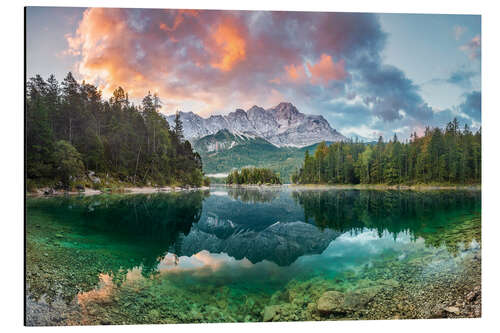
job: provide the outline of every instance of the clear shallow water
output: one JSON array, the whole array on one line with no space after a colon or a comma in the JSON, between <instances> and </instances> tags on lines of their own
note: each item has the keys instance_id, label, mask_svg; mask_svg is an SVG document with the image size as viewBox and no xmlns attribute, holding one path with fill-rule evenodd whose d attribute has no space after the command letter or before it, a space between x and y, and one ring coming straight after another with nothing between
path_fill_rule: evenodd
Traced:
<instances>
[{"instance_id":1,"label":"clear shallow water","mask_svg":"<svg viewBox=\"0 0 500 333\"><path fill-rule=\"evenodd\" d=\"M468 269L467 259L480 251L480 225L481 193L470 191L437 191L311 190L295 191L285 187L265 190L216 187L207 192L136 195L105 195L78 197L27 198L27 275L28 293L35 303L65 301L69 308L61 307L60 313L40 319L44 311L32 315L33 323L58 324L205 322L334 319L340 317L357 318L370 314L370 304L399 292L407 293L410 286L429 285L451 276L457 278ZM352 309L333 315L318 312L317 305L320 296L331 290L347 293L354 291L373 297ZM402 316L419 317L412 310L416 300L402 302ZM384 313L373 318L386 318Z\"/></svg>"}]
</instances>

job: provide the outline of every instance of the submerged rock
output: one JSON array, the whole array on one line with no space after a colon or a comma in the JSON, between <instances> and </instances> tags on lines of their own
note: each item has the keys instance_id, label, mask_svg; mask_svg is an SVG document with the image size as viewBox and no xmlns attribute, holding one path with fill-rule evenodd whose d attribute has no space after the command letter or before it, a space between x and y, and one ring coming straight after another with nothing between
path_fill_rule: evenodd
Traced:
<instances>
[{"instance_id":1,"label":"submerged rock","mask_svg":"<svg viewBox=\"0 0 500 333\"><path fill-rule=\"evenodd\" d=\"M451 307L445 307L444 310L445 312L452 313L456 315L459 315L460 314L460 310L459 308L454 306L449 306Z\"/></svg>"},{"instance_id":2,"label":"submerged rock","mask_svg":"<svg viewBox=\"0 0 500 333\"><path fill-rule=\"evenodd\" d=\"M352 290L347 291L344 293L337 291L328 291L322 294L322 296L318 299L316 308L322 315L326 315L334 313L350 313L361 310L366 307L367 304L374 299L376 295L380 293L387 286L379 285L375 285L373 286L366 286Z\"/></svg>"},{"instance_id":3,"label":"submerged rock","mask_svg":"<svg viewBox=\"0 0 500 333\"><path fill-rule=\"evenodd\" d=\"M312 303L308 303L307 306L307 310L312 313L316 311L317 309L317 305L315 303L311 302Z\"/></svg>"},{"instance_id":4,"label":"submerged rock","mask_svg":"<svg viewBox=\"0 0 500 333\"><path fill-rule=\"evenodd\" d=\"M477 299L477 298L480 294L480 287L475 287L473 291L469 292L466 297L467 302L471 302Z\"/></svg>"},{"instance_id":5,"label":"submerged rock","mask_svg":"<svg viewBox=\"0 0 500 333\"><path fill-rule=\"evenodd\" d=\"M328 314L336 312L345 312L344 303L345 299L344 295L340 292L336 291L327 291L318 299L317 304L317 309L320 313L324 314Z\"/></svg>"},{"instance_id":6,"label":"submerged rock","mask_svg":"<svg viewBox=\"0 0 500 333\"><path fill-rule=\"evenodd\" d=\"M397 281L393 279L388 279L384 280L378 280L377 283L382 286L390 288L398 288L400 285L401 284Z\"/></svg>"},{"instance_id":7,"label":"submerged rock","mask_svg":"<svg viewBox=\"0 0 500 333\"><path fill-rule=\"evenodd\" d=\"M373 287L369 287L350 291L345 294L344 299L343 308L346 310L350 310L352 311L359 310L372 300L380 291L382 287L375 286Z\"/></svg>"},{"instance_id":8,"label":"submerged rock","mask_svg":"<svg viewBox=\"0 0 500 333\"><path fill-rule=\"evenodd\" d=\"M279 320L280 306L278 305L269 305L271 306L266 306L263 311L263 321L266 322L273 321L277 321Z\"/></svg>"}]
</instances>

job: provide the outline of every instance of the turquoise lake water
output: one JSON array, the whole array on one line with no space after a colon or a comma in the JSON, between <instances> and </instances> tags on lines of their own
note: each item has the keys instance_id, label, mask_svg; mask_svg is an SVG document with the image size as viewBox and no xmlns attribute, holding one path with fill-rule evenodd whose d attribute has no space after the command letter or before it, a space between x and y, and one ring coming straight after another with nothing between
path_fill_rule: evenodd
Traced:
<instances>
[{"instance_id":1,"label":"turquoise lake water","mask_svg":"<svg viewBox=\"0 0 500 333\"><path fill-rule=\"evenodd\" d=\"M481 191L296 190L287 187L258 189L247 189L216 186L205 192L106 195L27 198L27 237L26 256L27 260L28 324L39 325L263 321L268 320L314 320L354 318L420 317L418 296L411 296L415 286L426 286L451 277L458 279L467 267L470 256L481 252ZM346 294L356 292L361 300L355 306L330 314L318 311L319 297L330 290ZM378 305L382 312L373 312L374 305L389 303L390 297L402 297L400 310Z\"/></svg>"}]
</instances>

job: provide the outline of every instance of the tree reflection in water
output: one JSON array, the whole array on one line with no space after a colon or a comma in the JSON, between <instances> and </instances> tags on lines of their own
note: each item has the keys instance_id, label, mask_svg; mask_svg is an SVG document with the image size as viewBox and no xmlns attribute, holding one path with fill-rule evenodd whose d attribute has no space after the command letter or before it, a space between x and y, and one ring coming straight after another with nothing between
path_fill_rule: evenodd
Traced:
<instances>
[{"instance_id":1,"label":"tree reflection in water","mask_svg":"<svg viewBox=\"0 0 500 333\"><path fill-rule=\"evenodd\" d=\"M386 191L374 190L320 190L314 191L308 190L306 191L294 191L291 196L304 208L304 218L306 222L313 222L320 228L327 228L342 232L359 232L365 229L377 230L380 236L385 230L395 236L399 233L407 232L414 238L423 237L428 244L437 247L444 242L452 247L448 236L453 234L456 242L468 243L472 239L460 239L461 233L451 228L449 224L453 220L453 216L462 216L479 212L481 207L481 191L408 191L390 190ZM474 236L479 242L480 232ZM460 229L464 226L459 223L456 227ZM469 238L471 233L467 233ZM461 234L465 237L466 233Z\"/></svg>"}]
</instances>

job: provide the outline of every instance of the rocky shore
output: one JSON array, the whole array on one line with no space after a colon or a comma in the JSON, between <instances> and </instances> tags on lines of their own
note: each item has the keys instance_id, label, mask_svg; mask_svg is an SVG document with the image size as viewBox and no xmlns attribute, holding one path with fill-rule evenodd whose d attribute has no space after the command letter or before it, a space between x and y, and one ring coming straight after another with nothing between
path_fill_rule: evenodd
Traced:
<instances>
[{"instance_id":1,"label":"rocky shore","mask_svg":"<svg viewBox=\"0 0 500 333\"><path fill-rule=\"evenodd\" d=\"M343 189L383 190L414 190L418 191L437 190L464 190L481 191L481 185L458 185L460 184L452 185L440 185L426 184L408 185L400 184L396 185L378 184L348 184L344 185L340 184L335 185L325 184L287 184L288 187L294 190L320 190Z\"/></svg>"},{"instance_id":2,"label":"rocky shore","mask_svg":"<svg viewBox=\"0 0 500 333\"><path fill-rule=\"evenodd\" d=\"M149 186L145 187L127 187L121 188L115 191L97 190L89 188L82 188L77 191L58 190L50 187L40 188L32 192L27 193L28 196L46 196L69 195L96 195L98 194L114 192L126 194L145 194L162 192L166 193L171 192L194 191L199 190L209 190L209 187L205 186L199 187L192 187L188 186L182 187L175 186L171 187L156 187Z\"/></svg>"},{"instance_id":3,"label":"rocky shore","mask_svg":"<svg viewBox=\"0 0 500 333\"><path fill-rule=\"evenodd\" d=\"M464 260L464 269L459 272L451 270L442 274L435 274L430 278L420 280L411 278L406 280L384 279L389 274L380 272L371 275L371 279L361 279L353 288L342 290L329 282L318 279L312 280L302 283L292 283L283 291L274 295L270 302L275 304L266 306L261 313L263 321L307 321L330 320L353 320L366 319L370 320L391 319L422 319L445 318L481 318L481 255L478 250L475 254L470 252ZM414 274L422 268L411 265L400 276L420 276ZM305 293L300 291L307 291L308 296L304 297Z\"/></svg>"},{"instance_id":4,"label":"rocky shore","mask_svg":"<svg viewBox=\"0 0 500 333\"><path fill-rule=\"evenodd\" d=\"M355 274L347 273L337 278L328 278L320 276L304 281L291 280L286 286L268 297L249 295L235 308L227 303L230 290L225 287L218 287L207 293L181 289L177 286L161 283L157 280L141 279L133 282L120 292L101 287L90 293L102 294L106 291L104 299L83 298L84 293L68 304L57 299L49 305L43 300L35 301L27 299L30 308L27 314L27 325L85 325L108 324L176 323L303 321L407 319L460 318L481 318L481 252L477 249L451 260L456 264L445 263L446 268L430 272L428 263L435 264L435 258L426 263L420 260L391 265L382 262Z\"/></svg>"}]
</instances>

